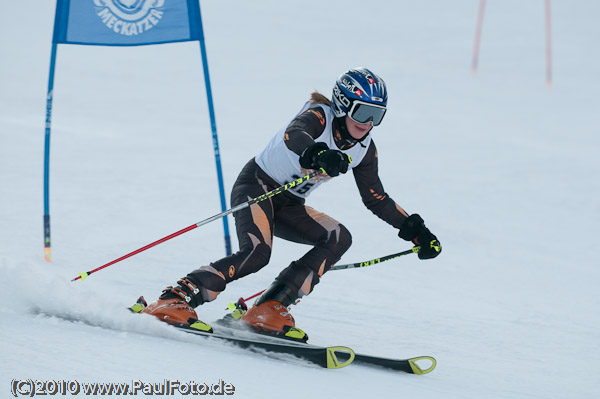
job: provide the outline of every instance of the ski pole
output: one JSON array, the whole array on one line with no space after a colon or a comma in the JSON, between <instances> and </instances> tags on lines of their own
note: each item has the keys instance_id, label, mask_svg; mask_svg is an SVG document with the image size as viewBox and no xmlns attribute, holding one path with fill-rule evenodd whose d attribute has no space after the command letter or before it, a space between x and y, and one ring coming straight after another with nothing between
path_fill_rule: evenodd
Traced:
<instances>
[{"instance_id":1,"label":"ski pole","mask_svg":"<svg viewBox=\"0 0 600 399\"><path fill-rule=\"evenodd\" d=\"M337 265L330 268L329 271L334 270L341 270L345 269L366 267L397 258L406 255L419 252L421 246L416 246L408 250L367 261L349 264ZM234 310L238 304L246 307L246 302L262 294L266 290L263 290L247 298L240 297L237 303L229 303L227 309Z\"/></svg>"},{"instance_id":2,"label":"ski pole","mask_svg":"<svg viewBox=\"0 0 600 399\"><path fill-rule=\"evenodd\" d=\"M196 223L138 249L88 272L81 273L70 281L85 280L91 274L108 267L123 260L142 252L159 244L216 220L222 217L248 207L254 204L261 202L301 184L320 174L327 173L321 168L310 173L291 182L278 187L273 190L227 210Z\"/></svg>"},{"instance_id":3,"label":"ski pole","mask_svg":"<svg viewBox=\"0 0 600 399\"><path fill-rule=\"evenodd\" d=\"M374 265L379 263L397 258L406 255L414 253L418 253L420 249L420 246L416 246L408 250L374 259L372 260L350 264L336 265L330 268L329 271L334 270L338 270L354 268L360 268Z\"/></svg>"}]
</instances>

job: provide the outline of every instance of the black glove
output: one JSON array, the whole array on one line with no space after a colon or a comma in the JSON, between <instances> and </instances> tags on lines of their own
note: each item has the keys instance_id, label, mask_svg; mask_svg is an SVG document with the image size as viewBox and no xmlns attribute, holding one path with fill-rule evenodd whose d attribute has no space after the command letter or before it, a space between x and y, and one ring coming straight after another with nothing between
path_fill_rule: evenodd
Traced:
<instances>
[{"instance_id":1,"label":"black glove","mask_svg":"<svg viewBox=\"0 0 600 399\"><path fill-rule=\"evenodd\" d=\"M418 255L419 259L429 259L434 258L440 254L442 250L441 244L440 243L435 235L431 233L429 229L425 227L423 219L417 214L412 214L403 223L398 234L399 237L407 241L411 241L416 245L421 246Z\"/></svg>"},{"instance_id":2,"label":"black glove","mask_svg":"<svg viewBox=\"0 0 600 399\"><path fill-rule=\"evenodd\" d=\"M332 177L338 176L341 173L345 173L347 172L350 160L349 156L338 150L331 150L325 143L319 142L308 146L302 153L300 157L300 164L303 168L312 169L318 169L323 168L328 175Z\"/></svg>"}]
</instances>

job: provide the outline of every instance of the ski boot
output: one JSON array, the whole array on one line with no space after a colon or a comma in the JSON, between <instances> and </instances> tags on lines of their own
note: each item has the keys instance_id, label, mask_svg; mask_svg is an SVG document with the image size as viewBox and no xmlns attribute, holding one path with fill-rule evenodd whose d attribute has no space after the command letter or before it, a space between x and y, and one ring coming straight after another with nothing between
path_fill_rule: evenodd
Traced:
<instances>
[{"instance_id":1,"label":"ski boot","mask_svg":"<svg viewBox=\"0 0 600 399\"><path fill-rule=\"evenodd\" d=\"M297 300L297 296L285 285L275 281L263 294L251 308L244 312L240 318L240 321L260 333L301 342L306 342L309 336L302 330L296 327L294 318L289 312L288 307Z\"/></svg>"},{"instance_id":2,"label":"ski boot","mask_svg":"<svg viewBox=\"0 0 600 399\"><path fill-rule=\"evenodd\" d=\"M169 286L163 291L158 300L148 305L142 296L130 309L136 313L144 313L152 315L164 322L171 324L182 326L186 326L198 330L212 333L213 329L210 325L199 320L194 308L202 303L199 295L200 291L197 286L187 279L183 278L176 283L180 284L176 287Z\"/></svg>"}]
</instances>

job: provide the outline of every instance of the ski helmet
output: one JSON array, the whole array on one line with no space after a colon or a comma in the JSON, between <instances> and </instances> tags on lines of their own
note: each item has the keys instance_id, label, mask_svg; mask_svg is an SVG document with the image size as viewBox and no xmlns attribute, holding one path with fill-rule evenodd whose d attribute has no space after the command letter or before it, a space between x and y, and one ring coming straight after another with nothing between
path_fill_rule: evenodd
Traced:
<instances>
[{"instance_id":1,"label":"ski helmet","mask_svg":"<svg viewBox=\"0 0 600 399\"><path fill-rule=\"evenodd\" d=\"M348 71L343 74L337 79L333 89L332 103L331 107L336 117L341 118L347 115L352 119L360 123L365 123L372 120L374 126L379 125L385 114L387 102L387 92L385 82L378 76L366 68L360 67Z\"/></svg>"}]
</instances>

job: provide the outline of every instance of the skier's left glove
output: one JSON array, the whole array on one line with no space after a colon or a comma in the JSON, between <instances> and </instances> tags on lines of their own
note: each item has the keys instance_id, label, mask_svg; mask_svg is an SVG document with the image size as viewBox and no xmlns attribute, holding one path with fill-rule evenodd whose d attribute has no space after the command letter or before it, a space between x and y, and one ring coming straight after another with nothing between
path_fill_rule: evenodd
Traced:
<instances>
[{"instance_id":1,"label":"skier's left glove","mask_svg":"<svg viewBox=\"0 0 600 399\"><path fill-rule=\"evenodd\" d=\"M398 234L399 237L407 241L412 241L415 245L420 246L418 254L419 259L429 259L434 258L440 254L442 250L442 246L436 236L426 227L422 218L417 214L412 214L403 223Z\"/></svg>"}]
</instances>

